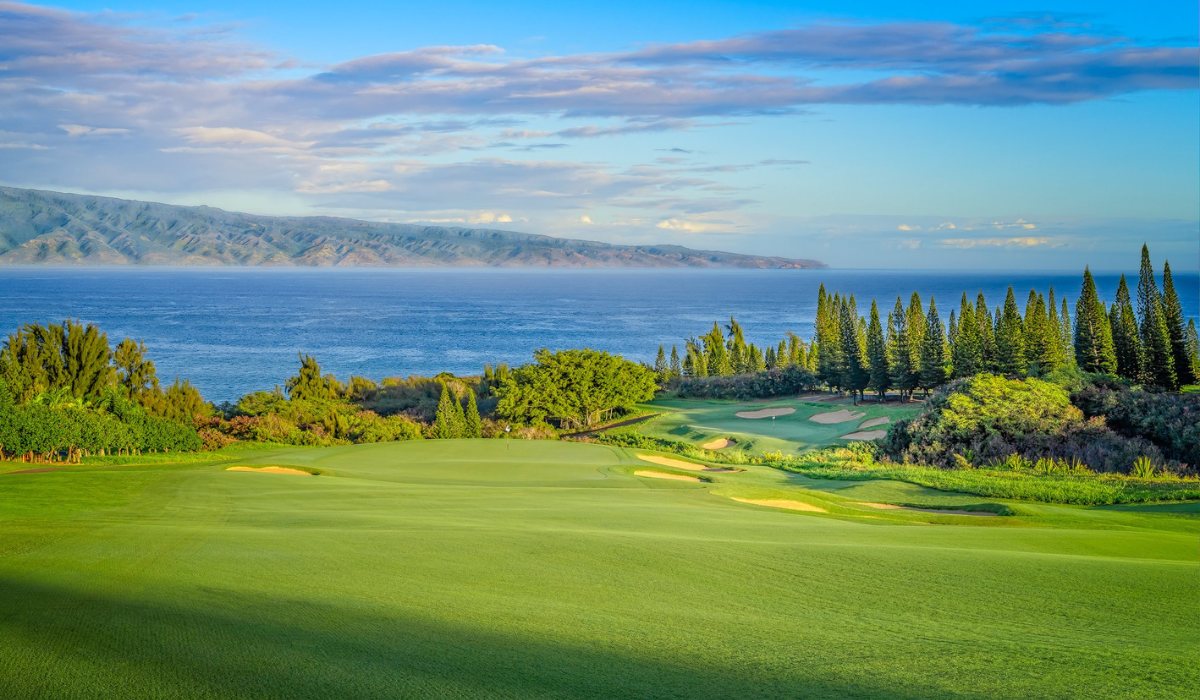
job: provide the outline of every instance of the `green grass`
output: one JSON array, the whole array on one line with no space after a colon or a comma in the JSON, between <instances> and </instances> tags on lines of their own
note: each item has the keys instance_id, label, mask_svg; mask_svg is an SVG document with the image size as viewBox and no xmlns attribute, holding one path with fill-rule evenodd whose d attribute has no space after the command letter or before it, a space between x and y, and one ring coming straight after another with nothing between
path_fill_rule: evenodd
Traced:
<instances>
[{"instance_id":1,"label":"green grass","mask_svg":"<svg viewBox=\"0 0 1200 700\"><path fill-rule=\"evenodd\" d=\"M1096 508L1026 504L937 491L906 483L825 480L753 465L738 473L708 473L708 485L631 477L638 451L601 445L515 441L419 441L222 454L221 461L79 468L36 474L0 475L0 698L573 698L1179 698L1200 686L1195 605L1200 590L1195 510L1139 506ZM1014 515L993 518L874 510L856 504L866 501L948 507L1004 506ZM786 497L824 507L828 514L797 513L733 502L730 497ZM230 464L304 466L325 474L313 477L223 471Z\"/></svg>"},{"instance_id":2,"label":"green grass","mask_svg":"<svg viewBox=\"0 0 1200 700\"><path fill-rule=\"evenodd\" d=\"M664 411L662 416L636 425L636 431L649 437L689 443L698 446L720 437L735 438L737 445L728 451L740 451L748 455L760 455L770 452L799 454L831 445L845 444L841 436L854 432L862 422L887 415L894 421L914 415L920 410L920 404L887 403L883 405L867 400L855 408L848 399L832 402L814 402L794 400L776 400L761 402L708 401L672 399L654 402L648 405ZM809 420L813 415L843 409L865 414L863 418L849 422L825 425ZM738 417L736 413L772 407L795 408L795 413L774 418L750 419Z\"/></svg>"}]
</instances>

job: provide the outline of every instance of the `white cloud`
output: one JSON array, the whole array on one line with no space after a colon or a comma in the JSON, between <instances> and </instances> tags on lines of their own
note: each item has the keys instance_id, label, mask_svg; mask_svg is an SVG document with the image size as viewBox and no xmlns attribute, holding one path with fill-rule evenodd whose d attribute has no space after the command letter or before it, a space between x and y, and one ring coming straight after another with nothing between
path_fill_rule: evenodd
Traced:
<instances>
[{"instance_id":1,"label":"white cloud","mask_svg":"<svg viewBox=\"0 0 1200 700\"><path fill-rule=\"evenodd\" d=\"M105 128L95 127L77 124L58 124L59 128L66 132L70 137L91 136L122 135L129 134L132 130L125 128L117 128L111 127Z\"/></svg>"},{"instance_id":2,"label":"white cloud","mask_svg":"<svg viewBox=\"0 0 1200 700\"><path fill-rule=\"evenodd\" d=\"M943 247L957 249L968 249L982 247L1028 248L1048 245L1052 240L1048 237L1013 237L1009 238L972 238L944 239L939 242Z\"/></svg>"}]
</instances>

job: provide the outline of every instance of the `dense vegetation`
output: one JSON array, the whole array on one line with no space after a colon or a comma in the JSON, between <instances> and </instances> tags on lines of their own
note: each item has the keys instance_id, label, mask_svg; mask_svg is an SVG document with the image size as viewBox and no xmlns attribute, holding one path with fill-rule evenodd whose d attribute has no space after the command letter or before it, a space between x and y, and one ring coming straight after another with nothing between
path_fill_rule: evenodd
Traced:
<instances>
[{"instance_id":1,"label":"dense vegetation","mask_svg":"<svg viewBox=\"0 0 1200 700\"><path fill-rule=\"evenodd\" d=\"M561 428L592 426L620 411L629 411L636 404L653 398L656 388L654 373L638 364L607 353L585 349L558 351L540 350L534 353L535 362L518 368L498 388L497 416L524 423L554 422Z\"/></svg>"},{"instance_id":2,"label":"dense vegetation","mask_svg":"<svg viewBox=\"0 0 1200 700\"><path fill-rule=\"evenodd\" d=\"M1197 382L1200 375L1200 343L1194 321L1185 321L1168 262L1164 264L1162 291L1158 287L1148 250L1144 245L1135 312L1124 276L1112 305L1107 310L1099 299L1091 272L1085 269L1073 321L1066 297L1058 299L1052 286L1046 294L1030 289L1023 314L1011 286L1002 307L991 309L982 292L972 301L965 292L945 324L933 297L925 308L919 293L913 292L906 306L900 296L884 321L875 299L866 317L860 316L856 296L819 290L814 336L808 344L793 334L763 351L746 341L741 326L733 319L723 328L717 323L708 334L686 340L683 360L674 346L669 359L661 345L654 366L660 382L678 389L681 396L739 398L776 396L777 379L728 381L725 377L751 375L794 367L806 373L802 387L824 386L859 397L871 391L882 400L891 390L908 399L918 391L928 393L952 380L989 372L1009 377L1039 377L1073 365L1089 373L1109 373L1151 388L1174 390Z\"/></svg>"}]
</instances>

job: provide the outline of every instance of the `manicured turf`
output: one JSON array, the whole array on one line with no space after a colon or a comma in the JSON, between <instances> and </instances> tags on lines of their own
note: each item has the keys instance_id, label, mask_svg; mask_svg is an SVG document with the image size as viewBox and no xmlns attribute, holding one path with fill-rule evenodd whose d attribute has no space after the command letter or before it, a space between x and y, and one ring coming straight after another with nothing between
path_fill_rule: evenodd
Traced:
<instances>
[{"instance_id":1,"label":"manicured turf","mask_svg":"<svg viewBox=\"0 0 1200 700\"><path fill-rule=\"evenodd\" d=\"M730 449L757 455L777 451L786 454L798 454L830 445L847 443L841 437L856 431L863 422L884 416L894 421L915 415L922 404L893 402L881 405L868 399L855 408L850 400L825 401L781 400L749 403L745 402L677 400L657 401L650 405L663 411L663 415L638 425L637 430L647 436L692 443L699 446L719 437L734 438L738 444ZM811 416L844 409L856 413L865 414L863 418L837 424L823 424L810 420ZM738 417L737 413L757 410L765 408L793 408L796 412L772 418L749 419ZM868 430L886 430L886 424Z\"/></svg>"},{"instance_id":2,"label":"manicured turf","mask_svg":"<svg viewBox=\"0 0 1200 700\"><path fill-rule=\"evenodd\" d=\"M571 442L427 441L224 455L225 463L151 464L0 476L0 698L1179 698L1200 686L1195 605L1199 591L1194 509L1096 508L996 503L1017 515L990 517L876 510L855 504L864 501L981 508L987 501L898 483L815 480L758 466L736 473L705 473L711 484L632 477L637 469L673 471L637 460L637 451ZM734 502L731 498L789 498L824 507L829 513L801 513ZM223 471L232 464L297 466L321 470L318 476Z\"/></svg>"}]
</instances>

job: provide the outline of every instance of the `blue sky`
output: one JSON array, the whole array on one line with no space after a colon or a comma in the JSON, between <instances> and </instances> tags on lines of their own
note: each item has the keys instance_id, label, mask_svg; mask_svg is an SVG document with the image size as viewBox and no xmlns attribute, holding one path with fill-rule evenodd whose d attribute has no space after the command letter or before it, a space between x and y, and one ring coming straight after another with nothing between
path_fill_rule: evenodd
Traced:
<instances>
[{"instance_id":1,"label":"blue sky","mask_svg":"<svg viewBox=\"0 0 1200 700\"><path fill-rule=\"evenodd\" d=\"M663 243L820 259L840 267L1128 268L1143 239L1178 269L1196 269L1200 212L1197 3L1061 3L1037 11L996 3L686 3L618 2L547 9L544 3L446 2L437 3L133 2L0 5L0 104L0 183L213 206L270 214L318 214L484 226L624 243Z\"/></svg>"}]
</instances>

